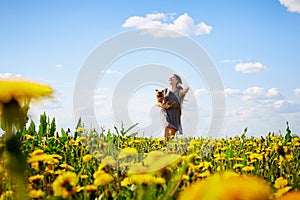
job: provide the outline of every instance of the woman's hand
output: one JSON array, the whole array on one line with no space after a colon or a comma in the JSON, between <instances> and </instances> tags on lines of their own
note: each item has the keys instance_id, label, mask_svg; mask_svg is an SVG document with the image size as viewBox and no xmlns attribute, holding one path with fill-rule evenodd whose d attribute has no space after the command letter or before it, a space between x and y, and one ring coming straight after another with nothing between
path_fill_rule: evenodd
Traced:
<instances>
[{"instance_id":1,"label":"woman's hand","mask_svg":"<svg viewBox=\"0 0 300 200\"><path fill-rule=\"evenodd\" d=\"M179 87L183 88L182 89L181 91L180 89L179 95L182 96L186 94L189 90L189 87L185 85L179 83L178 86Z\"/></svg>"},{"instance_id":2,"label":"woman's hand","mask_svg":"<svg viewBox=\"0 0 300 200\"><path fill-rule=\"evenodd\" d=\"M161 106L162 108L167 109L171 108L175 103L176 102L173 101L169 102L164 102Z\"/></svg>"}]
</instances>

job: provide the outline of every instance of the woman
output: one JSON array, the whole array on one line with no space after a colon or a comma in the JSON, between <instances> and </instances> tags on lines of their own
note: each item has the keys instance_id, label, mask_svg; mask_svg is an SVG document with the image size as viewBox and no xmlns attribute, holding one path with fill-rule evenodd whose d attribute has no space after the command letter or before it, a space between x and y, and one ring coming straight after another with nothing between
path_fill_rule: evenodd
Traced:
<instances>
[{"instance_id":1,"label":"woman","mask_svg":"<svg viewBox=\"0 0 300 200\"><path fill-rule=\"evenodd\" d=\"M186 94L189 90L189 87L182 84L182 82L181 77L176 74L174 74L170 76L169 81L169 87L164 90L165 97L165 101L168 102L174 102L172 106L171 107L162 105L161 114L163 122L164 128L164 137L174 137L177 130L179 134L182 134L181 117L181 108L183 101L184 98Z\"/></svg>"}]
</instances>

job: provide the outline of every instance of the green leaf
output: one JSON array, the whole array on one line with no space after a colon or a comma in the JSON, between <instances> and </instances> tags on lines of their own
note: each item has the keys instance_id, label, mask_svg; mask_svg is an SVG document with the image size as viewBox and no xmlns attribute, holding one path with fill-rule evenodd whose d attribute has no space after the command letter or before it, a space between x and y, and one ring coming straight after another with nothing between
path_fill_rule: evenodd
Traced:
<instances>
[{"instance_id":1,"label":"green leaf","mask_svg":"<svg viewBox=\"0 0 300 200\"><path fill-rule=\"evenodd\" d=\"M49 132L49 136L52 137L55 135L56 127L56 125L55 118L53 118L51 123Z\"/></svg>"}]
</instances>

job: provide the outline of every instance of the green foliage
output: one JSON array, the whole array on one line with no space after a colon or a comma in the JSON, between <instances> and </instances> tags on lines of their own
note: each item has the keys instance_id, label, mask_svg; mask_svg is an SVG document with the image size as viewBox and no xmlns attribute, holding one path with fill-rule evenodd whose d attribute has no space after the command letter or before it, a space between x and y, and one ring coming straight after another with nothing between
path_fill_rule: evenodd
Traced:
<instances>
[{"instance_id":1,"label":"green foliage","mask_svg":"<svg viewBox=\"0 0 300 200\"><path fill-rule=\"evenodd\" d=\"M122 136L128 136L133 137L137 135L138 134L137 132L129 133L130 131L138 125L138 123L135 124L131 126L127 129L124 128L124 124L122 122L121 127L121 128L120 132L116 126L114 126L115 132L116 130L117 135Z\"/></svg>"},{"instance_id":2,"label":"green foliage","mask_svg":"<svg viewBox=\"0 0 300 200\"><path fill-rule=\"evenodd\" d=\"M40 115L40 117L39 124L40 122L39 127L38 133L39 137L44 137L42 136L46 135L47 131L47 127L48 125L47 120L47 116L45 112L43 113L45 114Z\"/></svg>"},{"instance_id":3,"label":"green foliage","mask_svg":"<svg viewBox=\"0 0 300 200\"><path fill-rule=\"evenodd\" d=\"M49 131L49 135L50 137L54 137L56 129L56 125L55 118L53 118L50 125Z\"/></svg>"},{"instance_id":4,"label":"green foliage","mask_svg":"<svg viewBox=\"0 0 300 200\"><path fill-rule=\"evenodd\" d=\"M286 127L287 125L286 130L285 140L286 144L287 142L291 142L292 137L291 136L291 130L290 130L288 122L286 122Z\"/></svg>"}]
</instances>

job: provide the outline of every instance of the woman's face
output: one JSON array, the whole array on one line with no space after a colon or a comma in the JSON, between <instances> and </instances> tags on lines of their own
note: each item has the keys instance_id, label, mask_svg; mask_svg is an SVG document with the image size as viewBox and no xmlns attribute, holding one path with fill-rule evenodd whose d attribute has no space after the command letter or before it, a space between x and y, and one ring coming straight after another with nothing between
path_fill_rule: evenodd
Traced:
<instances>
[{"instance_id":1,"label":"woman's face","mask_svg":"<svg viewBox=\"0 0 300 200\"><path fill-rule=\"evenodd\" d=\"M174 75L173 75L171 76L170 76L169 80L169 84L171 85L175 85L179 82L178 81Z\"/></svg>"}]
</instances>

